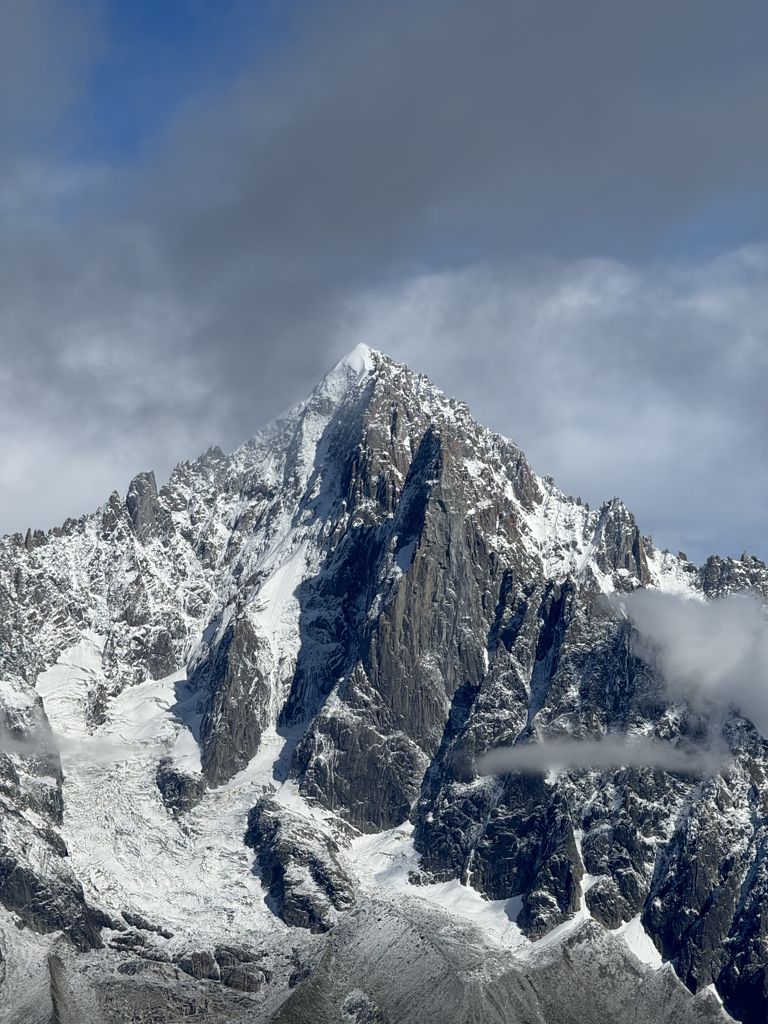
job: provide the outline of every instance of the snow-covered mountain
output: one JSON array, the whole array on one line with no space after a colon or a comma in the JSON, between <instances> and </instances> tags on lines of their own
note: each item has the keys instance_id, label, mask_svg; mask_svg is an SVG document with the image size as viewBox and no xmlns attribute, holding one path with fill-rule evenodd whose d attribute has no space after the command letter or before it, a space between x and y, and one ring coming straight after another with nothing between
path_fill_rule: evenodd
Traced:
<instances>
[{"instance_id":1,"label":"snow-covered mountain","mask_svg":"<svg viewBox=\"0 0 768 1024\"><path fill-rule=\"evenodd\" d=\"M159 492L153 474L141 474L95 513L48 532L5 537L0 553L0 1019L16 1022L176 1021L186 1014L210 1021L352 1022L449 1021L726 1021L763 1022L768 1012L768 744L735 709L722 723L728 766L706 779L646 767L487 777L477 774L475 757L496 746L566 735L584 740L619 731L695 748L707 739L700 715L684 703L672 703L609 594L648 588L704 599L746 589L768 597L768 568L756 559L709 559L702 568L653 546L618 499L593 510L535 474L521 451L412 371L361 345L329 372L308 398L229 456L215 448L176 469Z\"/></svg>"}]
</instances>

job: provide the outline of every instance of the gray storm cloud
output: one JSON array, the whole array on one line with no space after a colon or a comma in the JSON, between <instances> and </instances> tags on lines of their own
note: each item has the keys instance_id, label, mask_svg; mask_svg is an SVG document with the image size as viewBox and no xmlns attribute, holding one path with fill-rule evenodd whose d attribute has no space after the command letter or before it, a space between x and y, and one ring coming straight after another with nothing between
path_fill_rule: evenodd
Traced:
<instances>
[{"instance_id":1,"label":"gray storm cloud","mask_svg":"<svg viewBox=\"0 0 768 1024\"><path fill-rule=\"evenodd\" d=\"M746 0L738 16L715 0L686 5L589 0L585 5L429 0L223 5L240 9L284 11L291 30L266 53L259 32L237 23L242 56L218 76L196 76L131 160L70 144L86 126L75 101L88 99L93 61L124 66L99 1L9 0L0 16L0 124L7 154L0 154L0 208L7 251L0 291L0 531L51 525L93 508L140 469L155 468L160 476L214 442L231 449L305 392L342 352L362 340L391 351L469 403L477 417L517 439L539 469L593 502L618 492L662 542L698 554L763 545L760 511L768 498L768 473L760 456L766 429L765 261L765 184L768 69L764 56L766 4ZM703 210L730 227L698 248L679 244ZM123 135L120 102L108 104L111 134ZM152 92L152 67L145 66L139 86ZM680 255L695 268L681 281ZM713 255L736 252L725 268Z\"/></svg>"},{"instance_id":2,"label":"gray storm cloud","mask_svg":"<svg viewBox=\"0 0 768 1024\"><path fill-rule=\"evenodd\" d=\"M517 772L525 774L541 772L554 768L581 768L590 769L624 767L648 767L694 775L707 775L716 773L723 764L723 752L680 749L669 744L642 737L608 736L600 740L584 741L572 739L556 739L495 749L476 759L476 769L482 776Z\"/></svg>"}]
</instances>

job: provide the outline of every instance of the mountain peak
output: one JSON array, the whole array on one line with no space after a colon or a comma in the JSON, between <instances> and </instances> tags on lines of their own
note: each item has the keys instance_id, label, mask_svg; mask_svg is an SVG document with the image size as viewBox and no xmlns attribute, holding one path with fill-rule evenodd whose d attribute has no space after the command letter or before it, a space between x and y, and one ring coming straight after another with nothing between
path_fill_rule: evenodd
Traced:
<instances>
[{"instance_id":1,"label":"mountain peak","mask_svg":"<svg viewBox=\"0 0 768 1024\"><path fill-rule=\"evenodd\" d=\"M377 1004L363 1002L350 944L403 938L397 914L414 923L407 951L424 998L412 1020L443 991L420 936L450 931L469 951L487 948L503 970L499 942L553 973L562 936L566 954L603 957L603 942L632 942L675 965L686 984L716 980L724 1000L757 1007L744 1024L765 1024L768 1002L752 981L765 966L759 936L768 895L764 821L755 809L755 772L768 776L768 744L731 711L721 742L733 756L722 785L673 771L600 767L494 781L475 775L475 758L502 745L540 743L543 770L554 764L546 747L564 737L595 743L631 731L696 753L710 739L674 691L668 695L619 605L602 596L648 588L701 598L751 586L768 595L768 573L759 563L713 560L701 571L651 547L617 499L591 511L534 474L520 450L415 371L361 344L335 365L305 400L227 457L217 448L178 468L160 491L149 472L134 477L127 496L57 532L0 543L0 999L20 1021L19 967L35 972L35 1020L50 1020L52 981L116 1013L76 1016L84 1024L117 1024L133 1012L159 1020L172 998L240 1020L253 993L258 1021L306 1020L295 993L330 1019L401 1019L402 997L387 963ZM324 995L322 965L330 954L344 967L339 1008ZM497 1017L521 1015L497 1001L532 986L493 989ZM704 921L707 941L676 927L680 918ZM4 745L4 734L31 744L35 757ZM549 1008L535 1003L526 1019L553 1019ZM726 1024L719 1007L696 1020ZM67 740L48 758L51 731ZM637 988L637 964L632 961L626 991ZM386 925L380 907L395 907ZM647 1006L643 1019L663 1020Z\"/></svg>"},{"instance_id":2,"label":"mountain peak","mask_svg":"<svg viewBox=\"0 0 768 1024\"><path fill-rule=\"evenodd\" d=\"M359 343L339 361L331 372L332 373L338 370L347 370L359 373L365 373L369 372L375 368L375 357L382 355L364 343Z\"/></svg>"},{"instance_id":3,"label":"mountain peak","mask_svg":"<svg viewBox=\"0 0 768 1024\"><path fill-rule=\"evenodd\" d=\"M350 388L355 386L376 371L378 362L384 357L365 344L360 343L342 358L323 376L314 390L312 395L318 395L325 399L339 401Z\"/></svg>"}]
</instances>

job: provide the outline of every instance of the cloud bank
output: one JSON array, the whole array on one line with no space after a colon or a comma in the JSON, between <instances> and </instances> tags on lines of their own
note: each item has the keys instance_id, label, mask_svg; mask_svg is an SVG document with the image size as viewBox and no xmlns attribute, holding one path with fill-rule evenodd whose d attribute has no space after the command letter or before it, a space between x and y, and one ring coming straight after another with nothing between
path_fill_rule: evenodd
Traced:
<instances>
[{"instance_id":1,"label":"cloud bank","mask_svg":"<svg viewBox=\"0 0 768 1024\"><path fill-rule=\"evenodd\" d=\"M5 258L0 283L0 531L47 526L92 508L139 470L154 467L160 475L215 442L231 449L306 391L337 357L360 340L383 346L470 403L476 416L520 441L537 468L594 502L619 492L662 543L689 551L763 549L762 510L768 500L768 471L761 453L766 433L765 257L768 76L763 43L768 15L764 3L746 0L739 16L712 0L689 10L655 0L629 8L606 0L588 0L586 8L501 0L480 4L435 0L223 5L239 42L228 62L214 46L200 48L218 67L188 68L183 89L151 88L145 124L130 119L164 57L126 64L125 39L111 34L121 7L150 12L157 5L108 5L100 0L10 0L0 15L0 122L4 140L0 177ZM93 76L105 67L141 69L141 80L128 80L99 102ZM158 95L178 95L159 119L148 116ZM251 18L268 7L278 27L253 26ZM155 40L161 25L155 21L142 38Z\"/></svg>"}]
</instances>

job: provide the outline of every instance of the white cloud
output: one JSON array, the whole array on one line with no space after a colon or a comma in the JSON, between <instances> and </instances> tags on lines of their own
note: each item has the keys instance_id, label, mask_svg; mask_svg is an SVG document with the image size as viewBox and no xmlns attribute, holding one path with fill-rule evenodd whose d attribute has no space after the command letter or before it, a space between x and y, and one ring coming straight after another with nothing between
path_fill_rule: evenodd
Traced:
<instances>
[{"instance_id":1,"label":"white cloud","mask_svg":"<svg viewBox=\"0 0 768 1024\"><path fill-rule=\"evenodd\" d=\"M617 600L637 632L636 651L658 668L670 700L685 700L717 721L729 707L736 707L751 720L764 736L768 737L768 625L765 608L757 597L744 594L732 595L706 603L648 590L638 590Z\"/></svg>"},{"instance_id":2,"label":"white cloud","mask_svg":"<svg viewBox=\"0 0 768 1024\"><path fill-rule=\"evenodd\" d=\"M768 311L764 299L768 283L768 246L733 251L708 262L684 265L662 262L646 267L611 261L584 260L533 267L489 267L421 277L353 301L348 328L350 338L362 339L428 373L440 386L466 400L478 418L517 440L539 472L552 475L561 487L595 504L618 494L637 515L640 527L664 547L681 548L700 561L711 553L739 555L744 549L765 555L764 509L768 499L768 466L761 454L768 427Z\"/></svg>"}]
</instances>

